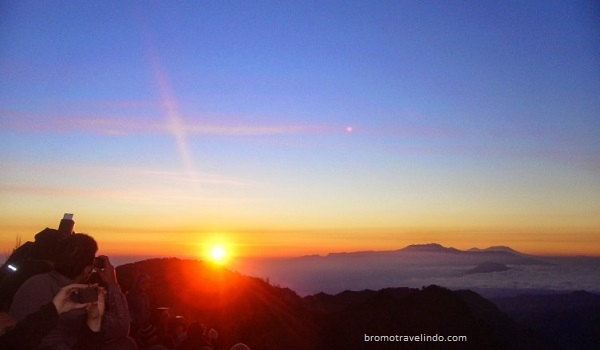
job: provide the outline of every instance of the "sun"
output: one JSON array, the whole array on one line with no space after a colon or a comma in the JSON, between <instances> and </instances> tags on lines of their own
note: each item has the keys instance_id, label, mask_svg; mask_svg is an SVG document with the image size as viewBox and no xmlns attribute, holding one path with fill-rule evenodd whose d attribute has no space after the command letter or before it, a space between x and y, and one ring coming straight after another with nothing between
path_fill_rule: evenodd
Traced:
<instances>
[{"instance_id":1,"label":"sun","mask_svg":"<svg viewBox=\"0 0 600 350\"><path fill-rule=\"evenodd\" d=\"M226 263L228 259L228 255L226 249L220 244L214 244L210 249L209 256L211 261L217 264L224 264Z\"/></svg>"},{"instance_id":2,"label":"sun","mask_svg":"<svg viewBox=\"0 0 600 350\"><path fill-rule=\"evenodd\" d=\"M216 265L226 265L234 261L237 253L236 247L227 235L221 234L216 234L214 235L207 235L203 241L199 241L197 253L201 260Z\"/></svg>"}]
</instances>

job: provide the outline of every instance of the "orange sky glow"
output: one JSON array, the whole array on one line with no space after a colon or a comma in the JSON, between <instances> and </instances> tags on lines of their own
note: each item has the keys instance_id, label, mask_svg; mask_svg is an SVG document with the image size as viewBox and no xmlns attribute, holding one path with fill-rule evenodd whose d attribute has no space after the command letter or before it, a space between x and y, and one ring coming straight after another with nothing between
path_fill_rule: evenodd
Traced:
<instances>
[{"instance_id":1,"label":"orange sky glow","mask_svg":"<svg viewBox=\"0 0 600 350\"><path fill-rule=\"evenodd\" d=\"M93 218L75 214L75 231L91 234L98 241L101 253L111 256L170 257L187 257L210 261L210 250L216 244L222 245L231 259L251 257L293 257L316 254L324 255L333 252L399 249L411 244L436 243L459 249L482 248L498 245L506 245L524 253L543 255L576 255L599 256L600 244L597 239L598 231L588 228L569 227L562 229L554 227L526 228L480 228L434 227L360 228L352 227L337 229L332 228L274 229L204 229L173 222L170 226L159 220L152 226L153 218L143 221L135 220L129 223L117 222L99 222L107 218ZM33 217L15 221L5 218L0 233L0 244L5 254L13 247L18 235L23 241L32 240L34 235L46 226L56 228L62 215L41 217Z\"/></svg>"}]
</instances>

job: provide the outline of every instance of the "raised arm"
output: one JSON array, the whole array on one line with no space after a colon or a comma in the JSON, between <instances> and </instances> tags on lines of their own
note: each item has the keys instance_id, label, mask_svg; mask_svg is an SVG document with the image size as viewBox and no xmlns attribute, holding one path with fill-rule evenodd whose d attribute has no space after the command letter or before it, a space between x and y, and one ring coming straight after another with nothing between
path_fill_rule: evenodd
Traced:
<instances>
[{"instance_id":1,"label":"raised arm","mask_svg":"<svg viewBox=\"0 0 600 350\"><path fill-rule=\"evenodd\" d=\"M117 282L115 267L110 262L109 258L105 256L100 256L104 261L104 268L98 271L100 276L107 287L106 311L102 319L102 323L101 327L105 340L111 340L117 338L128 337L130 324L130 317L126 298Z\"/></svg>"}]
</instances>

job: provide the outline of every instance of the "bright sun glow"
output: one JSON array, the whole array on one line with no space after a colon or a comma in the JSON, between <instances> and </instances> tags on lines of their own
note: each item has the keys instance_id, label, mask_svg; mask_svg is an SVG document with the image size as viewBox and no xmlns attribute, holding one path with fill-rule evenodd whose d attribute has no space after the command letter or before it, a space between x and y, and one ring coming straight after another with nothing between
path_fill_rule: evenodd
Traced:
<instances>
[{"instance_id":1,"label":"bright sun glow","mask_svg":"<svg viewBox=\"0 0 600 350\"><path fill-rule=\"evenodd\" d=\"M227 252L223 246L221 245L215 245L211 247L210 252L210 257L212 261L218 264L224 264L227 260L228 257Z\"/></svg>"}]
</instances>

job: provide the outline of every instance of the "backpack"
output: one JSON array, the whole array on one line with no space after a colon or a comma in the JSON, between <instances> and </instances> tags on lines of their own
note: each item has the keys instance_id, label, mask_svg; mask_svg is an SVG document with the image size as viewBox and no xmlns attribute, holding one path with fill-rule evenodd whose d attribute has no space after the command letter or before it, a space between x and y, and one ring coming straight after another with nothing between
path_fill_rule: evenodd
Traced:
<instances>
[{"instance_id":1,"label":"backpack","mask_svg":"<svg viewBox=\"0 0 600 350\"><path fill-rule=\"evenodd\" d=\"M61 240L69 235L65 230L59 230L46 228L35 235L34 242L28 241L16 248L6 261L0 268L0 312L7 312L15 294L21 285L29 278L37 274L50 272L53 268L54 255Z\"/></svg>"}]
</instances>

